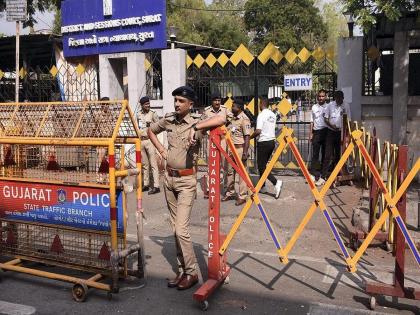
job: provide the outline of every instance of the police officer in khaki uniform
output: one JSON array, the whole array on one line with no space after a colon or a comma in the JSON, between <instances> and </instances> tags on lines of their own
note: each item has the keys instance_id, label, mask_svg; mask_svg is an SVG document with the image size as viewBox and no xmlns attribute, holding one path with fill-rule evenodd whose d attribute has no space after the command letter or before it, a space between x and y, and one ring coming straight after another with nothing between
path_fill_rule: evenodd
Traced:
<instances>
[{"instance_id":1,"label":"police officer in khaki uniform","mask_svg":"<svg viewBox=\"0 0 420 315\"><path fill-rule=\"evenodd\" d=\"M225 106L221 104L222 98L221 100L221 95L218 93L213 93L210 98L211 102L211 105L206 107L202 115L202 119L207 119L218 115L222 117L226 120L224 121L229 121L232 117L233 116L231 111ZM224 137L221 141L221 147L226 150L226 143L224 139ZM204 191L204 198L207 199L208 197L208 191ZM226 169L226 163L223 163L223 165L222 170ZM207 178L207 187L209 186L208 179L208 175Z\"/></svg>"},{"instance_id":2,"label":"police officer in khaki uniform","mask_svg":"<svg viewBox=\"0 0 420 315\"><path fill-rule=\"evenodd\" d=\"M244 102L240 99L235 99L232 108L233 118L227 123L231 133L233 143L238 154L245 166L248 156L248 152L251 130L251 124L249 119L244 112ZM246 202L247 194L247 186L244 180L240 176L239 181L239 194L236 198L235 185L235 171L231 164L228 163L227 168L227 190L225 195L221 200L222 202L235 199L236 200L235 205L239 206ZM233 158L231 151L229 155Z\"/></svg>"},{"instance_id":3,"label":"police officer in khaki uniform","mask_svg":"<svg viewBox=\"0 0 420 315\"><path fill-rule=\"evenodd\" d=\"M211 106L207 106L204 110L202 117L202 119L207 119L213 117L217 115L221 115L226 121L228 117L232 117L232 114L227 107L221 104L221 96L219 93L215 93L211 95Z\"/></svg>"},{"instance_id":4,"label":"police officer in khaki uniform","mask_svg":"<svg viewBox=\"0 0 420 315\"><path fill-rule=\"evenodd\" d=\"M190 215L196 194L196 188L197 182L196 173L199 143L202 137L202 132L197 132L197 130L219 126L226 122L220 117L215 117L201 122L199 118L190 113L196 98L194 91L189 87L183 86L173 90L175 112L167 114L156 123L152 123L148 130L149 138L166 161L165 182L164 186L166 199L169 210L171 223L174 233L177 253L178 271L176 277L168 280L168 287L184 290L194 286L198 281L197 264L189 232ZM164 149L156 135L163 131L167 131L168 149Z\"/></svg>"},{"instance_id":5,"label":"police officer in khaki uniform","mask_svg":"<svg viewBox=\"0 0 420 315\"><path fill-rule=\"evenodd\" d=\"M145 96L140 98L141 111L138 115L138 124L140 129L141 139L141 153L142 159L143 181L143 191L149 191L148 193L149 195L158 193L160 192L159 183L159 170L157 165L156 156L156 149L150 141L147 132L148 127L153 123L157 122L159 118L155 111L150 109L150 101L149 97ZM152 170L153 182L154 187L150 188L150 169Z\"/></svg>"}]
</instances>

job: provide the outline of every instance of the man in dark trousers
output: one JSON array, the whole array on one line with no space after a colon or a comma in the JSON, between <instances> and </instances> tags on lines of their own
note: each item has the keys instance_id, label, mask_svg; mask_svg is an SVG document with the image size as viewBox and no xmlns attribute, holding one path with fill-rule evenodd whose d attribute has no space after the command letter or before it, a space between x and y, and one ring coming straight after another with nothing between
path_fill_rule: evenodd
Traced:
<instances>
[{"instance_id":1,"label":"man in dark trousers","mask_svg":"<svg viewBox=\"0 0 420 315\"><path fill-rule=\"evenodd\" d=\"M250 139L258 137L257 144L257 162L260 179L263 174L266 168L268 162L274 150L275 146L275 141L276 137L275 133L276 123L276 116L268 107L268 99L263 97L259 105L261 112L258 114L256 128L254 132L250 137ZM282 180L277 180L271 172L270 173L267 178L275 187L275 198L277 199L280 194L282 184ZM260 191L262 193L266 192L265 183L264 183Z\"/></svg>"},{"instance_id":2,"label":"man in dark trousers","mask_svg":"<svg viewBox=\"0 0 420 315\"><path fill-rule=\"evenodd\" d=\"M324 185L325 181L322 177L327 175L325 174L321 174L320 170L325 171L323 166L325 162L324 155L325 157L325 151L327 127L325 122L324 115L325 110L326 106L326 90L322 89L318 91L317 98L318 102L312 106L311 116L310 133L310 139L312 143L312 154L311 165L310 169L312 181L318 186ZM321 164L320 161L320 157L319 156L321 152Z\"/></svg>"},{"instance_id":3,"label":"man in dark trousers","mask_svg":"<svg viewBox=\"0 0 420 315\"><path fill-rule=\"evenodd\" d=\"M341 132L343 125L343 114L345 113L349 115L346 111L344 103L344 95L342 91L336 91L334 95L335 101L328 104L325 110L324 116L325 122L327 126L326 143L326 148L325 161L323 167L322 173L326 176L331 167L335 167L339 160L341 155Z\"/></svg>"}]
</instances>

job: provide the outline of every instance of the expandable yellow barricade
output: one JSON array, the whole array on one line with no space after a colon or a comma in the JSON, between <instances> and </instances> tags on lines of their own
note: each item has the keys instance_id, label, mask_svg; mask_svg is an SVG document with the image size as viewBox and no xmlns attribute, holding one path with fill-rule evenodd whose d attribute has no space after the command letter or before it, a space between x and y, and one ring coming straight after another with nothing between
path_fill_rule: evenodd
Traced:
<instances>
[{"instance_id":1,"label":"expandable yellow barricade","mask_svg":"<svg viewBox=\"0 0 420 315\"><path fill-rule=\"evenodd\" d=\"M293 136L293 130L288 128L284 127L277 138L278 146L266 168L255 189L251 189L251 196L247 201L229 232L219 252L220 256L224 254L237 231L247 214L253 202L255 203L263 218L266 225L275 244L280 261L286 264L288 261L288 256L293 247L316 210L319 207L344 257L349 270L355 272L357 263L364 253L376 234L390 215L394 218L413 254L420 267L420 255L395 205L406 190L420 168L420 160L419 158L395 194L391 196L367 150L362 140L363 134L362 130L356 130L351 133L351 141L345 150L336 166L320 191L316 187L304 162L295 143ZM353 257L349 253L329 213L323 198L336 179L340 171L356 147L359 150L361 159L365 162L365 173L371 172L375 181L381 190L386 204L386 211L383 212ZM287 147L290 148L313 194L314 200L304 217L286 245L282 247L272 227L269 219L262 206L258 196L259 191L280 155ZM240 159L237 155L233 145L229 145L234 154L236 162L247 175L246 171ZM231 142L229 134L227 136L227 143Z\"/></svg>"}]
</instances>

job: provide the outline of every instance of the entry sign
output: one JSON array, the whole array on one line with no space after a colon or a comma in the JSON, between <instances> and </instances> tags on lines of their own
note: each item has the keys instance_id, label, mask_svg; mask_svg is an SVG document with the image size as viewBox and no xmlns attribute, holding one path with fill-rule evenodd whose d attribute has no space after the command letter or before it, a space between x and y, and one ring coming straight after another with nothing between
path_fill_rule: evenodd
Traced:
<instances>
[{"instance_id":1,"label":"entry sign","mask_svg":"<svg viewBox=\"0 0 420 315\"><path fill-rule=\"evenodd\" d=\"M27 17L27 0L6 0L6 17L8 22L21 21L25 21Z\"/></svg>"},{"instance_id":2,"label":"entry sign","mask_svg":"<svg viewBox=\"0 0 420 315\"><path fill-rule=\"evenodd\" d=\"M312 90L312 74L292 74L290 75L285 75L284 78L284 87L285 91L297 91L308 90Z\"/></svg>"}]
</instances>

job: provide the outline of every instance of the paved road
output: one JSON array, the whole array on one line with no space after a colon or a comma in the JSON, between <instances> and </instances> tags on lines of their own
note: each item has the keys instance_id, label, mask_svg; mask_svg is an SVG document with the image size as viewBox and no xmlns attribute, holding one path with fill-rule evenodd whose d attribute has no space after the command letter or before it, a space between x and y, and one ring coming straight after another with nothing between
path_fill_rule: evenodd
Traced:
<instances>
[{"instance_id":1,"label":"paved road","mask_svg":"<svg viewBox=\"0 0 420 315\"><path fill-rule=\"evenodd\" d=\"M274 246L258 212L253 207L234 239L229 250L228 260L232 268L230 283L222 286L210 299L209 314L377 314L383 313L402 314L420 314L420 302L402 299L397 302L389 298L381 299L375 313L368 310L369 297L364 293L364 281L390 282L392 278L393 258L379 247L370 248L361 261L355 274L349 274L343 264L343 258L320 212L315 213L291 254L291 262L285 266L280 263L276 255ZM108 301L106 293L91 289L86 303L74 303L71 298L71 285L64 283L13 273L5 273L0 284L0 314L120 314L201 314L199 307L192 299L193 290L182 292L166 287L166 278L173 276L174 250L173 239L169 231L169 219L162 193L154 196L145 196L144 203L147 219L145 224L147 263L147 285L143 286L137 279L129 279L121 282L121 292ZM301 177L283 177L284 182L281 198L276 200L269 194L260 196L283 245L287 241L306 211L311 201L309 189ZM359 192L355 187L340 187L329 194L326 200L334 220L345 239L351 215L351 209L358 204ZM202 276L206 276L207 201L202 198L201 190L194 206L191 232ZM227 232L240 210L231 201L223 204L221 229ZM420 273L411 256L407 252L407 286L420 287ZM131 224L128 230L128 239L135 242L135 227ZM36 265L36 267L50 271L64 272L56 268ZM69 272L86 278L90 275Z\"/></svg>"}]
</instances>

